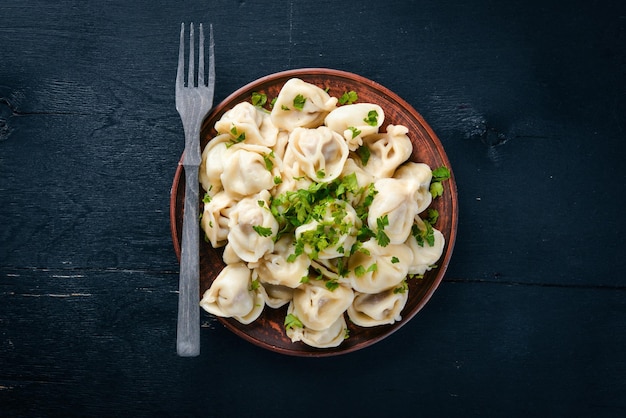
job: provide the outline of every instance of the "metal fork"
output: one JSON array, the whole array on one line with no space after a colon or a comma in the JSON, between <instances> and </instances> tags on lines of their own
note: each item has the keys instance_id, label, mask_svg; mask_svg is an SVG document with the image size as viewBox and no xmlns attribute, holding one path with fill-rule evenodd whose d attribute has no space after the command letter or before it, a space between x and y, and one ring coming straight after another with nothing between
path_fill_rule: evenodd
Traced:
<instances>
[{"instance_id":1,"label":"metal fork","mask_svg":"<svg viewBox=\"0 0 626 418\"><path fill-rule=\"evenodd\" d=\"M199 355L200 351L199 263L199 222L198 218L199 192L198 170L201 161L200 142L200 131L203 120L210 110L213 102L215 77L214 48L212 25L209 26L210 37L209 46L209 65L208 80L205 84L204 63L204 35L202 23L199 25L198 66L197 81L196 83L194 48L194 27L192 22L189 28L189 51L187 85L185 87L184 74L185 27L183 22L181 26L178 66L176 80L176 108L181 118L185 135L185 147L182 162L185 174L185 193L181 250L177 336L177 352L179 356L190 357Z\"/></svg>"}]
</instances>

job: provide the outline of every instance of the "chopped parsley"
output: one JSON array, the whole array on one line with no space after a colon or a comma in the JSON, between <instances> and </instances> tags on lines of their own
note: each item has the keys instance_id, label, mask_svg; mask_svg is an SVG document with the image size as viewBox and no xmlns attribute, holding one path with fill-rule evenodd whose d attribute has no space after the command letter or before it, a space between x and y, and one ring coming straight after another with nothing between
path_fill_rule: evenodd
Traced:
<instances>
[{"instance_id":1,"label":"chopped parsley","mask_svg":"<svg viewBox=\"0 0 626 418\"><path fill-rule=\"evenodd\" d=\"M373 126L377 126L378 122L378 112L375 110L371 110L370 112L369 110L367 117L363 119L368 125Z\"/></svg>"},{"instance_id":2,"label":"chopped parsley","mask_svg":"<svg viewBox=\"0 0 626 418\"><path fill-rule=\"evenodd\" d=\"M267 101L267 95L263 93L255 92L253 92L251 96L251 102L254 106L259 107L261 107L265 105Z\"/></svg>"},{"instance_id":3,"label":"chopped parsley","mask_svg":"<svg viewBox=\"0 0 626 418\"><path fill-rule=\"evenodd\" d=\"M230 134L235 138L225 144L227 148L229 148L234 145L241 142L245 141L246 136L245 132L239 133L236 126L234 124L230 131Z\"/></svg>"},{"instance_id":4,"label":"chopped parsley","mask_svg":"<svg viewBox=\"0 0 626 418\"><path fill-rule=\"evenodd\" d=\"M442 182L450 178L451 174L448 168L444 166L440 166L432 171L432 178L429 190L433 198L435 198L443 195L444 190Z\"/></svg>"},{"instance_id":5,"label":"chopped parsley","mask_svg":"<svg viewBox=\"0 0 626 418\"><path fill-rule=\"evenodd\" d=\"M304 326L302 322L300 321L298 317L293 314L289 313L285 318L284 325L287 330L295 328L303 328Z\"/></svg>"},{"instance_id":6,"label":"chopped parsley","mask_svg":"<svg viewBox=\"0 0 626 418\"><path fill-rule=\"evenodd\" d=\"M268 237L272 235L272 229L268 227L264 227L256 225L252 227L260 236L264 237Z\"/></svg>"},{"instance_id":7,"label":"chopped parsley","mask_svg":"<svg viewBox=\"0 0 626 418\"><path fill-rule=\"evenodd\" d=\"M358 148L357 147L356 153L359 157L363 166L365 167L370 159L371 153L370 149L365 145L363 145Z\"/></svg>"},{"instance_id":8,"label":"chopped parsley","mask_svg":"<svg viewBox=\"0 0 626 418\"><path fill-rule=\"evenodd\" d=\"M348 92L344 92L340 98L339 98L338 102L340 105L351 104L352 104L358 100L358 96L356 92L354 91L350 91Z\"/></svg>"},{"instance_id":9,"label":"chopped parsley","mask_svg":"<svg viewBox=\"0 0 626 418\"><path fill-rule=\"evenodd\" d=\"M376 238L377 243L382 247L386 247L390 243L390 239L384 231L384 228L389 225L388 214L378 218L376 220L377 225Z\"/></svg>"},{"instance_id":10,"label":"chopped parsley","mask_svg":"<svg viewBox=\"0 0 626 418\"><path fill-rule=\"evenodd\" d=\"M202 200L204 204L205 203L210 203L210 202L212 199L209 193L207 192L206 192Z\"/></svg>"},{"instance_id":11,"label":"chopped parsley","mask_svg":"<svg viewBox=\"0 0 626 418\"><path fill-rule=\"evenodd\" d=\"M306 99L303 95L299 94L293 99L293 107L298 110L303 110L306 100Z\"/></svg>"},{"instance_id":12,"label":"chopped parsley","mask_svg":"<svg viewBox=\"0 0 626 418\"><path fill-rule=\"evenodd\" d=\"M352 140L363 132L352 126L348 127L348 129L349 130L350 130L352 134Z\"/></svg>"}]
</instances>

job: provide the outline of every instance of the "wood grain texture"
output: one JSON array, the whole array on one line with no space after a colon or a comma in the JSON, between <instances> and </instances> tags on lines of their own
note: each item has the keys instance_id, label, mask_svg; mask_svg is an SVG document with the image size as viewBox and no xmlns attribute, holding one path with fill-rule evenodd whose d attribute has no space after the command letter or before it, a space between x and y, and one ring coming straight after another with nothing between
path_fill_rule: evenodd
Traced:
<instances>
[{"instance_id":1,"label":"wood grain texture","mask_svg":"<svg viewBox=\"0 0 626 418\"><path fill-rule=\"evenodd\" d=\"M298 404L278 401L287 387L337 388L336 415L402 415L406 409L433 416L578 416L615 417L624 415L626 319L623 199L626 175L622 167L626 121L626 7L624 2L492 1L302 1L254 2L221 0L184 2L103 0L98 2L8 0L0 2L0 416L112 416L122 411L131 416L245 416L260 411L276 415L320 416L317 396L302 396ZM275 355L243 341L203 314L202 356L192 359L176 358L175 341L178 266L169 231L169 191L183 146L182 128L173 101L179 27L190 20L214 23L217 65L216 104L244 84L268 74L292 68L327 67L354 72L390 88L418 110L439 136L452 163L459 191L459 227L455 251L443 283L425 309L405 327L381 343L343 358L303 359Z\"/></svg>"}]
</instances>

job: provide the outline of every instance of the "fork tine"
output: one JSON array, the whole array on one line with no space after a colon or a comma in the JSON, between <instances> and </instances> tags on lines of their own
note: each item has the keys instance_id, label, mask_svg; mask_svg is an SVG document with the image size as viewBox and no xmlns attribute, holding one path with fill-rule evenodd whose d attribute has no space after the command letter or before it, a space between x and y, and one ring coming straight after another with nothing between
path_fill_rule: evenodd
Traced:
<instances>
[{"instance_id":1,"label":"fork tine","mask_svg":"<svg viewBox=\"0 0 626 418\"><path fill-rule=\"evenodd\" d=\"M208 86L213 86L215 82L215 62L214 49L213 28L211 23L209 29L210 34L209 45L209 69L208 82Z\"/></svg>"},{"instance_id":2,"label":"fork tine","mask_svg":"<svg viewBox=\"0 0 626 418\"><path fill-rule=\"evenodd\" d=\"M199 32L198 65L198 75L197 86L205 86L204 75L204 35L202 22L199 26Z\"/></svg>"},{"instance_id":3,"label":"fork tine","mask_svg":"<svg viewBox=\"0 0 626 418\"><path fill-rule=\"evenodd\" d=\"M195 77L195 65L194 60L195 62L194 39L194 27L193 23L190 23L189 51L188 79L188 87L195 87L194 79Z\"/></svg>"},{"instance_id":4,"label":"fork tine","mask_svg":"<svg viewBox=\"0 0 626 418\"><path fill-rule=\"evenodd\" d=\"M184 87L184 23L181 24L179 52L178 65L176 79L176 89Z\"/></svg>"}]
</instances>

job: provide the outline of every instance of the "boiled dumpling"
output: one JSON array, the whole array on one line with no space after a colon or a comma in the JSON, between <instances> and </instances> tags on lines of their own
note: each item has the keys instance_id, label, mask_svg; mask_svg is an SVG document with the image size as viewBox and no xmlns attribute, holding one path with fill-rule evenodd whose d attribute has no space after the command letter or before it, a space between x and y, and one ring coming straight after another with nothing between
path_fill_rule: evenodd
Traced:
<instances>
[{"instance_id":1,"label":"boiled dumpling","mask_svg":"<svg viewBox=\"0 0 626 418\"><path fill-rule=\"evenodd\" d=\"M200 306L209 313L222 317L232 317L243 324L249 324L259 317L263 309L265 302L263 298L263 293L258 288L253 290L250 271L244 263L239 263L226 266L215 279L208 290L204 294L200 302Z\"/></svg>"},{"instance_id":2,"label":"boiled dumpling","mask_svg":"<svg viewBox=\"0 0 626 418\"><path fill-rule=\"evenodd\" d=\"M271 113L271 119L273 123L277 128L291 131L298 127L306 127L304 128L316 127L320 125L328 113L336 107L338 99L331 96L321 88L297 78L292 78L286 82L280 91L273 106Z\"/></svg>"},{"instance_id":3,"label":"boiled dumpling","mask_svg":"<svg viewBox=\"0 0 626 418\"><path fill-rule=\"evenodd\" d=\"M273 251L266 254L256 263L251 263L248 267L253 267L261 282L273 285L280 285L295 288L301 284L301 279L309 274L310 259L304 254L299 255L295 260L288 261L289 256L294 253L293 237L289 235L285 235L278 240L274 245Z\"/></svg>"},{"instance_id":4,"label":"boiled dumpling","mask_svg":"<svg viewBox=\"0 0 626 418\"><path fill-rule=\"evenodd\" d=\"M386 178L375 181L375 188L378 192L375 196L371 204L367 218L370 229L377 231L383 226L384 233L388 236L391 244L399 244L404 243L410 234L416 213L417 215L417 203L414 199L414 195L412 183L406 180L402 180L390 178ZM383 225L379 225L385 217L386 221Z\"/></svg>"},{"instance_id":5,"label":"boiled dumpling","mask_svg":"<svg viewBox=\"0 0 626 418\"><path fill-rule=\"evenodd\" d=\"M347 325L344 316L341 315L328 327L322 330L314 330L307 327L290 327L286 329L286 333L292 342L302 341L304 343L312 347L319 348L329 348L339 346L345 339L347 335ZM288 314L294 314L293 303L288 307Z\"/></svg>"},{"instance_id":6,"label":"boiled dumpling","mask_svg":"<svg viewBox=\"0 0 626 418\"><path fill-rule=\"evenodd\" d=\"M405 305L408 299L408 291L398 291L399 288L392 288L380 293L373 294L361 293L357 293L352 304L347 310L348 317L355 324L364 327L369 327L394 323L401 320L401 312Z\"/></svg>"},{"instance_id":7,"label":"boiled dumpling","mask_svg":"<svg viewBox=\"0 0 626 418\"><path fill-rule=\"evenodd\" d=\"M205 147L201 156L201 162L199 168L199 180L203 188L211 196L213 196L223 189L220 177L224 169L223 163L229 150L227 146L231 139L230 135L226 134L221 134L212 139Z\"/></svg>"},{"instance_id":8,"label":"boiled dumpling","mask_svg":"<svg viewBox=\"0 0 626 418\"><path fill-rule=\"evenodd\" d=\"M354 298L354 294L353 290L346 286L340 285L333 290L329 290L321 280L311 280L294 290L293 301L293 311L306 328L320 331L328 328L333 325L338 318L342 316L346 309L351 305Z\"/></svg>"},{"instance_id":9,"label":"boiled dumpling","mask_svg":"<svg viewBox=\"0 0 626 418\"><path fill-rule=\"evenodd\" d=\"M236 144L231 147L232 151L228 154L223 164L224 169L220 177L224 190L230 194L237 197L249 196L257 193L263 190L270 190L274 185L274 178L279 175L280 162L272 154L272 149L263 146L250 144Z\"/></svg>"},{"instance_id":10,"label":"boiled dumpling","mask_svg":"<svg viewBox=\"0 0 626 418\"><path fill-rule=\"evenodd\" d=\"M266 254L272 252L274 248L274 244L273 237L278 233L278 223L269 210L269 200L270 196L269 191L265 190L258 194L250 197L244 198L235 205L230 213L228 227L229 227L227 247L230 247L243 261L250 262L256 262Z\"/></svg>"},{"instance_id":11,"label":"boiled dumpling","mask_svg":"<svg viewBox=\"0 0 626 418\"><path fill-rule=\"evenodd\" d=\"M366 146L370 152L370 156L366 164L362 164L363 168L370 173L377 179L382 178L391 177L397 168L409 158L412 152L412 144L407 134L409 129L404 126L400 125L388 125L386 129L386 133L375 134L367 136L363 138L363 146Z\"/></svg>"},{"instance_id":12,"label":"boiled dumpling","mask_svg":"<svg viewBox=\"0 0 626 418\"><path fill-rule=\"evenodd\" d=\"M334 131L342 135L346 140L351 151L355 151L363 142L362 137L377 133L384 120L384 113L382 108L376 104L368 103L358 103L356 104L344 105L337 108L328 114L324 120L324 124Z\"/></svg>"},{"instance_id":13,"label":"boiled dumpling","mask_svg":"<svg viewBox=\"0 0 626 418\"><path fill-rule=\"evenodd\" d=\"M406 242L413 254L413 261L410 263L408 273L413 274L421 275L432 269L432 268L442 255L445 244L445 238L439 230L432 228L433 236L433 245L432 246L424 240L417 241L415 235L411 234ZM415 225L423 235L428 227L418 215L415 219Z\"/></svg>"},{"instance_id":14,"label":"boiled dumpling","mask_svg":"<svg viewBox=\"0 0 626 418\"><path fill-rule=\"evenodd\" d=\"M274 126L268 114L259 108L248 102L241 102L226 112L215 125L215 129L221 133L226 133L230 134L232 143L244 141L249 144L256 144L271 147L276 143L278 133L278 129Z\"/></svg>"},{"instance_id":15,"label":"boiled dumpling","mask_svg":"<svg viewBox=\"0 0 626 418\"><path fill-rule=\"evenodd\" d=\"M267 283L260 281L261 287L265 293L264 297L266 305L272 308L276 309L281 307L292 301L293 296L293 289L289 287L281 285L275 285Z\"/></svg>"},{"instance_id":16,"label":"boiled dumpling","mask_svg":"<svg viewBox=\"0 0 626 418\"><path fill-rule=\"evenodd\" d=\"M222 191L213 196L210 201L204 204L203 212L201 220L201 226L204 231L207 238L214 248L223 247L226 243L229 230L229 220L232 209L237 203L235 199L230 195Z\"/></svg>"},{"instance_id":17,"label":"boiled dumpling","mask_svg":"<svg viewBox=\"0 0 626 418\"><path fill-rule=\"evenodd\" d=\"M423 163L407 162L397 169L394 175L395 178L409 181L412 185L411 187L414 191L414 195L413 199L417 202L417 214L422 212L432 203L432 195L430 192L430 185L432 178L432 172L429 166Z\"/></svg>"},{"instance_id":18,"label":"boiled dumpling","mask_svg":"<svg viewBox=\"0 0 626 418\"><path fill-rule=\"evenodd\" d=\"M356 291L364 293L378 293L391 288L397 287L407 275L409 267L413 259L413 254L408 245L402 244L390 244L384 247L379 246L374 237L368 241L364 242L360 250L355 252L350 258L348 264L349 272L347 276L353 289Z\"/></svg>"},{"instance_id":19,"label":"boiled dumpling","mask_svg":"<svg viewBox=\"0 0 626 418\"><path fill-rule=\"evenodd\" d=\"M350 151L345 141L340 135L326 127L322 126L315 129L297 128L292 131L289 137L289 142L285 151L284 162L287 172L293 176L305 175L313 181L322 182L329 182L340 176Z\"/></svg>"}]
</instances>

